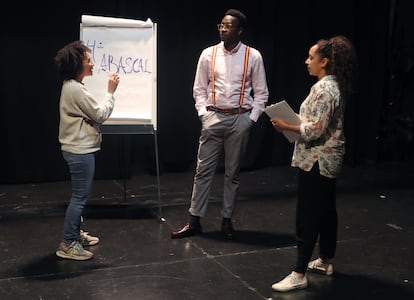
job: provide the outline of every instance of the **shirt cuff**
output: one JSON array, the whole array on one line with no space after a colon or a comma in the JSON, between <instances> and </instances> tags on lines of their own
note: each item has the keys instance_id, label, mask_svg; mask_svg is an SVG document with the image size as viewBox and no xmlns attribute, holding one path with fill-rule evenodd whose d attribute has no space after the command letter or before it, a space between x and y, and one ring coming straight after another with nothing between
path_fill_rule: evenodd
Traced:
<instances>
[{"instance_id":1,"label":"shirt cuff","mask_svg":"<svg viewBox=\"0 0 414 300\"><path fill-rule=\"evenodd\" d=\"M198 111L198 116L204 115L207 111L207 108L205 107L201 107Z\"/></svg>"}]
</instances>

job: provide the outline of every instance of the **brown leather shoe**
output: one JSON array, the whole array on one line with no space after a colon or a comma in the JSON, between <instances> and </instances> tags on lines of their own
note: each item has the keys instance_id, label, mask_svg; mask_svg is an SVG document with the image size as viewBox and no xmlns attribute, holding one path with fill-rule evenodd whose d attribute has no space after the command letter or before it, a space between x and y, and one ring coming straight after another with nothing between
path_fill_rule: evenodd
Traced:
<instances>
[{"instance_id":1,"label":"brown leather shoe","mask_svg":"<svg viewBox=\"0 0 414 300\"><path fill-rule=\"evenodd\" d=\"M202 229L201 224L198 224L190 226L189 222L188 224L187 222L184 226L176 230L171 232L171 237L172 239L176 239L193 236L198 234L202 233Z\"/></svg>"},{"instance_id":2,"label":"brown leather shoe","mask_svg":"<svg viewBox=\"0 0 414 300\"><path fill-rule=\"evenodd\" d=\"M235 232L233 227L231 221L229 222L222 222L221 231L222 234L225 240L230 240L234 239L235 235Z\"/></svg>"}]
</instances>

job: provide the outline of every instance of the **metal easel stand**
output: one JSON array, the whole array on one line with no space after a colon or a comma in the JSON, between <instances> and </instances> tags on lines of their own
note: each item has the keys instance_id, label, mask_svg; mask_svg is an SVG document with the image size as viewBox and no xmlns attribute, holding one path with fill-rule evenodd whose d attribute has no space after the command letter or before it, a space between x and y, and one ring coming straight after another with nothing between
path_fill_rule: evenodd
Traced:
<instances>
[{"instance_id":1,"label":"metal easel stand","mask_svg":"<svg viewBox=\"0 0 414 300\"><path fill-rule=\"evenodd\" d=\"M102 125L102 134L117 134L121 135L122 134L126 135L137 134L154 134L155 158L156 163L157 183L158 205L158 220L161 224L167 220L162 216L160 182L159 159L158 152L157 131L155 130L153 125L147 124L136 124L138 125L132 124L110 124L106 125ZM124 175L123 180L124 196L124 200L126 200L126 179Z\"/></svg>"}]
</instances>

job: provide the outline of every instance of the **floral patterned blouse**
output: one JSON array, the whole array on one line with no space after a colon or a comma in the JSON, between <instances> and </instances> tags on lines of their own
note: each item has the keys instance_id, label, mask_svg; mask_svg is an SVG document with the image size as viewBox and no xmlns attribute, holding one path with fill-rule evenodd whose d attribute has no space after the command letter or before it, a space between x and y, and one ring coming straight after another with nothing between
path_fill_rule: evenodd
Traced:
<instances>
[{"instance_id":1,"label":"floral patterned blouse","mask_svg":"<svg viewBox=\"0 0 414 300\"><path fill-rule=\"evenodd\" d=\"M342 166L345 149L344 122L344 104L341 100L339 88L334 76L328 74L313 85L307 97L301 105L299 114L302 121L300 128L301 137L296 141L291 166L300 168L305 171L310 171L316 161L319 163L320 174L330 178L336 178Z\"/></svg>"}]
</instances>

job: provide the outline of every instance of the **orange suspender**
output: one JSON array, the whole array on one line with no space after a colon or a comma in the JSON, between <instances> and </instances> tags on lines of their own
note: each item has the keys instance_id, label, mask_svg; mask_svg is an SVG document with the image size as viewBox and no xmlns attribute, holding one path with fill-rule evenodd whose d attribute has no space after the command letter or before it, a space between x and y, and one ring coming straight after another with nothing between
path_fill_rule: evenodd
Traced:
<instances>
[{"instance_id":1,"label":"orange suspender","mask_svg":"<svg viewBox=\"0 0 414 300\"><path fill-rule=\"evenodd\" d=\"M215 71L214 73L215 68L215 64L217 49L217 45L213 47L212 60L211 65L212 89L212 100L214 107L216 103L215 90Z\"/></svg>"},{"instance_id":2,"label":"orange suspender","mask_svg":"<svg viewBox=\"0 0 414 300\"><path fill-rule=\"evenodd\" d=\"M244 66L244 70L243 74L242 83L240 94L239 103L240 107L242 106L244 97L245 84L247 75L248 63L249 55L250 51L250 47L247 46L246 49L245 53ZM215 68L215 63L217 51L217 45L213 47L212 58L211 66L211 70L212 76L211 74L212 80L212 100L214 107L216 103L215 90L215 76L214 72Z\"/></svg>"},{"instance_id":3,"label":"orange suspender","mask_svg":"<svg viewBox=\"0 0 414 300\"><path fill-rule=\"evenodd\" d=\"M240 107L242 106L244 97L245 84L247 75L248 63L250 48L251 47L246 47L244 65L244 71L243 75L242 84L240 95L239 103Z\"/></svg>"}]
</instances>

